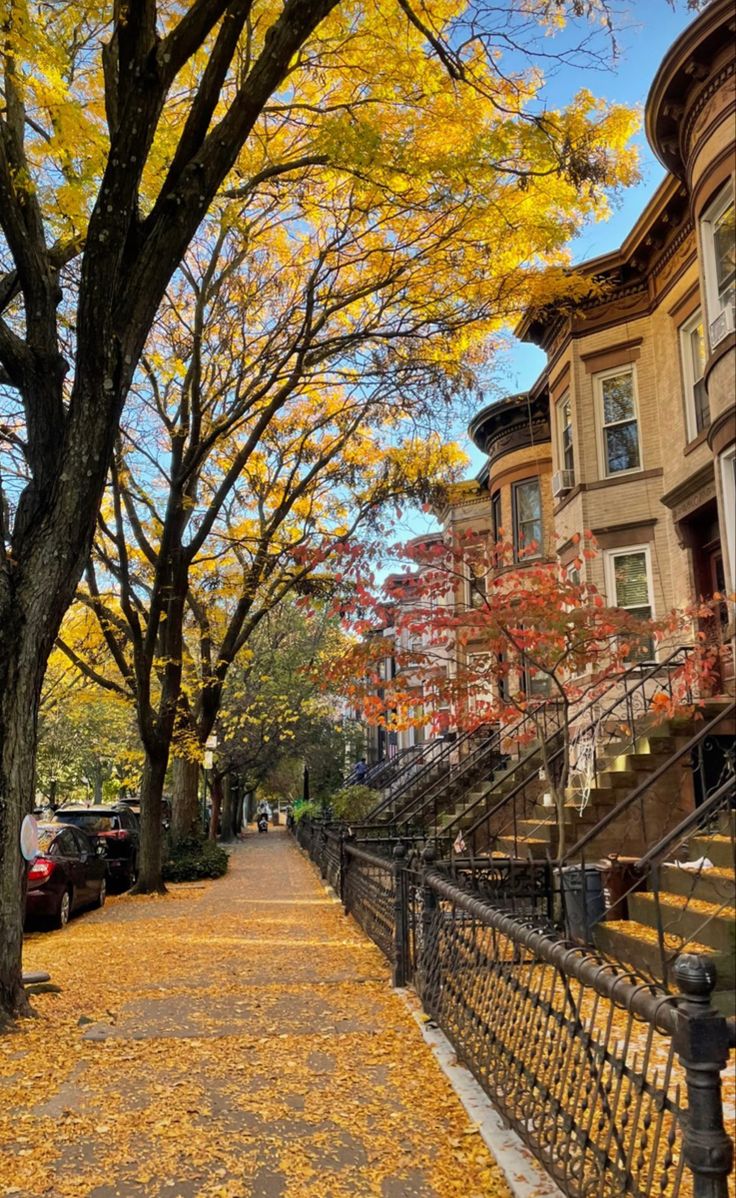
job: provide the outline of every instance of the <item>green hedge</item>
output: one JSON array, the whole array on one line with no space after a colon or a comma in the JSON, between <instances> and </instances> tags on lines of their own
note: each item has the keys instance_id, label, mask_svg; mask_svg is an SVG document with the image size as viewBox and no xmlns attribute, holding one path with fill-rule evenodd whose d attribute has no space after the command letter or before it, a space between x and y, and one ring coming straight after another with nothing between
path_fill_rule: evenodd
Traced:
<instances>
[{"instance_id":1,"label":"green hedge","mask_svg":"<svg viewBox=\"0 0 736 1198\"><path fill-rule=\"evenodd\" d=\"M183 842L172 849L169 859L164 865L163 876L165 881L176 882L183 882L209 878L216 878L224 875L228 867L228 855L223 848L211 841L191 839Z\"/></svg>"}]
</instances>

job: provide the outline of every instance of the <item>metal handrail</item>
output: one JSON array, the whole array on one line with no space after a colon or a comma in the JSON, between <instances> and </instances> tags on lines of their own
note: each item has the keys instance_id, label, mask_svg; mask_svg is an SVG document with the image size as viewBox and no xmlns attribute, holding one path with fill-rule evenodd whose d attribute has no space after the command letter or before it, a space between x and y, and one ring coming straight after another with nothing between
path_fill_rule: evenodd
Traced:
<instances>
[{"instance_id":1,"label":"metal handrail","mask_svg":"<svg viewBox=\"0 0 736 1198\"><path fill-rule=\"evenodd\" d=\"M712 734L713 728L729 716L733 716L736 711L736 702L732 702L701 729L677 751L669 756L666 761L644 779L641 784L632 791L604 816L569 849L559 861L559 865L564 865L573 854L578 854L594 838L604 831L616 819L643 796L647 790L664 776L674 763L697 747L708 735Z\"/></svg>"},{"instance_id":2,"label":"metal handrail","mask_svg":"<svg viewBox=\"0 0 736 1198\"><path fill-rule=\"evenodd\" d=\"M679 824L634 863L634 869L639 873L644 873L654 861L665 856L673 847L693 830L699 827L716 813L726 797L732 797L736 789L736 773L732 773L703 803L681 820Z\"/></svg>"},{"instance_id":3,"label":"metal handrail","mask_svg":"<svg viewBox=\"0 0 736 1198\"><path fill-rule=\"evenodd\" d=\"M422 795L413 797L400 809L394 813L394 822L397 828L401 828L413 818L419 816L430 803L449 786L486 756L498 750L500 743L500 732L496 730L464 758L451 767L447 774L436 780Z\"/></svg>"},{"instance_id":4,"label":"metal handrail","mask_svg":"<svg viewBox=\"0 0 736 1198\"><path fill-rule=\"evenodd\" d=\"M419 770L412 773L398 790L391 793L367 814L364 824L374 820L376 816L389 807L392 807L405 791L414 786L425 775L443 761L470 738L477 735L484 725L478 728L469 730L460 737L453 740L448 740L445 746L438 755L428 762ZM436 741L426 742L433 745Z\"/></svg>"},{"instance_id":5,"label":"metal handrail","mask_svg":"<svg viewBox=\"0 0 736 1198\"><path fill-rule=\"evenodd\" d=\"M594 729L595 725L615 712L623 700L626 702L626 715L633 725L633 708L631 700L637 691L660 672L671 667L677 658L692 651L693 645L680 645L662 662L653 663L649 669L642 673L643 663L636 663L610 680L610 684L593 698L589 700L577 715L577 720L598 705L604 696L627 680L632 674L641 673L640 677L630 691L626 690L624 695L619 697L579 731L587 732ZM464 836L471 837L486 823L516 797L536 775L536 771L532 771L510 792L499 801L491 810L484 813L465 831ZM549 765L558 760L565 750L564 744L547 758Z\"/></svg>"},{"instance_id":6,"label":"metal handrail","mask_svg":"<svg viewBox=\"0 0 736 1198\"><path fill-rule=\"evenodd\" d=\"M406 763L404 759L418 746L408 746L399 750L391 756L384 757L369 768L363 780L365 784L380 789L380 786L376 787L377 782L385 772L399 772L404 768Z\"/></svg>"}]
</instances>

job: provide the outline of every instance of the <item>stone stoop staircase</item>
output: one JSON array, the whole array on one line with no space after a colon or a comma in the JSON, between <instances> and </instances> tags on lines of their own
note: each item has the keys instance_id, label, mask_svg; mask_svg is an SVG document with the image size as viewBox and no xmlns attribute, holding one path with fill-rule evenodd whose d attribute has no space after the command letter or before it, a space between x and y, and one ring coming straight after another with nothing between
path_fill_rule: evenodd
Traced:
<instances>
[{"instance_id":1,"label":"stone stoop staircase","mask_svg":"<svg viewBox=\"0 0 736 1198\"><path fill-rule=\"evenodd\" d=\"M613 736L600 755L600 767L581 811L581 794L573 787L568 788L566 799L565 838L568 847L592 829L627 795L662 767L703 726L703 722L679 717L674 719L655 723L648 719L638 721L633 738L624 732ZM541 783L535 803L527 811L526 818L517 818L515 837L512 819L494 844L492 849L500 855L539 860L557 856L558 838L555 809L542 806L542 794L545 788ZM646 799L649 809L658 801L670 806L673 792L679 793L684 767L676 761L671 770L658 779ZM618 829L606 829L586 847L586 860L592 861L622 847L616 840ZM641 855L648 849L646 830L638 820L628 820L625 850L628 855ZM714 701L706 704L701 713L706 723L720 715L727 702Z\"/></svg>"},{"instance_id":2,"label":"stone stoop staircase","mask_svg":"<svg viewBox=\"0 0 736 1198\"><path fill-rule=\"evenodd\" d=\"M532 743L524 747L523 756L515 760L512 756L499 763L489 772L487 766L478 778L459 778L454 786L449 787L436 822L427 824L426 832L429 837L442 836L451 824L453 836L465 831L479 816L484 806L488 807L501 801L505 795L509 794L519 782L521 767L536 775L542 762L541 750ZM536 789L540 795L545 786L540 781ZM534 785L534 777L529 782Z\"/></svg>"},{"instance_id":3,"label":"stone stoop staircase","mask_svg":"<svg viewBox=\"0 0 736 1198\"><path fill-rule=\"evenodd\" d=\"M643 889L630 893L626 901L628 918L606 920L596 925L593 935L596 944L603 952L649 976L661 977L660 935L659 922L671 968L680 951L697 952L712 958L717 969L716 1003L725 1013L732 1014L736 1006L736 879L734 872L734 846L736 842L736 811L721 813L710 830L698 832L690 839L686 861L697 862L707 859L713 865L695 870L681 868L683 863L667 862L658 867L658 905L650 877L642 880Z\"/></svg>"},{"instance_id":4,"label":"stone stoop staircase","mask_svg":"<svg viewBox=\"0 0 736 1198\"><path fill-rule=\"evenodd\" d=\"M498 763L499 754L494 738L489 738L486 753L482 745L477 747L475 755L471 755L436 773L431 782L425 782L407 802L399 821L399 826L409 825L416 832L420 832L429 837L440 836L446 824L470 805L490 793L503 777L505 770L503 765Z\"/></svg>"}]
</instances>

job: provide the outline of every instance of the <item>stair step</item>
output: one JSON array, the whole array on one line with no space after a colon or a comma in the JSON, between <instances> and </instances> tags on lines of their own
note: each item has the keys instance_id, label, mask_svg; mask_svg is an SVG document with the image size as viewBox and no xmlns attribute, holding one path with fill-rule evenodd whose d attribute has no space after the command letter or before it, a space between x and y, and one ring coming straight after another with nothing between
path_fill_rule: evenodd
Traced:
<instances>
[{"instance_id":1,"label":"stair step","mask_svg":"<svg viewBox=\"0 0 736 1198\"><path fill-rule=\"evenodd\" d=\"M711 949L730 954L736 953L736 909L732 906L721 908L719 904L693 899L688 901L686 897L665 892L660 894L659 906L664 931L708 945ZM655 894L643 891L629 896L628 901L629 919L654 929L657 927L657 906Z\"/></svg>"},{"instance_id":2,"label":"stair step","mask_svg":"<svg viewBox=\"0 0 736 1198\"><path fill-rule=\"evenodd\" d=\"M615 770L603 769L597 773L595 781L597 789L607 790L611 789L618 790L626 790L631 789L637 784L638 780L636 772L632 770L624 769Z\"/></svg>"},{"instance_id":3,"label":"stair step","mask_svg":"<svg viewBox=\"0 0 736 1198\"><path fill-rule=\"evenodd\" d=\"M530 855L536 860L542 860L546 859L549 847L549 842L543 839L535 838L526 839L519 836L515 842L513 836L499 838L494 847L496 852L521 859L528 859Z\"/></svg>"},{"instance_id":4,"label":"stair step","mask_svg":"<svg viewBox=\"0 0 736 1198\"><path fill-rule=\"evenodd\" d=\"M637 774L652 772L665 762L670 754L669 752L649 752L645 753L623 752L616 756L603 758L601 765L604 772L619 772L630 771ZM636 782L641 781L637 776Z\"/></svg>"},{"instance_id":5,"label":"stair step","mask_svg":"<svg viewBox=\"0 0 736 1198\"><path fill-rule=\"evenodd\" d=\"M696 859L703 857L709 858L715 866L727 869L734 864L734 842L730 836L718 834L710 835L702 834L690 841L689 849L691 858Z\"/></svg>"},{"instance_id":6,"label":"stair step","mask_svg":"<svg viewBox=\"0 0 736 1198\"><path fill-rule=\"evenodd\" d=\"M592 787L588 795L585 810L597 809L602 813L616 806L623 796L613 789L601 789L597 787ZM567 788L564 806L569 808L579 809L581 798L580 792L576 792L571 788Z\"/></svg>"},{"instance_id":7,"label":"stair step","mask_svg":"<svg viewBox=\"0 0 736 1198\"><path fill-rule=\"evenodd\" d=\"M604 921L596 925L592 936L599 949L619 962L632 967L638 971L661 979L662 971L657 933L652 928L632 920L622 921ZM734 960L732 955L721 953L702 943L690 941L684 951L691 953L696 953L709 957L716 966L717 974L716 990L732 991L734 987L733 970ZM671 936L665 938L666 950L671 959L669 966L671 972L681 944L681 937Z\"/></svg>"},{"instance_id":8,"label":"stair step","mask_svg":"<svg viewBox=\"0 0 736 1198\"><path fill-rule=\"evenodd\" d=\"M660 868L660 889L674 894L690 896L709 902L733 904L736 899L736 880L733 869L715 867L697 872L682 869L674 864L667 864Z\"/></svg>"}]
</instances>

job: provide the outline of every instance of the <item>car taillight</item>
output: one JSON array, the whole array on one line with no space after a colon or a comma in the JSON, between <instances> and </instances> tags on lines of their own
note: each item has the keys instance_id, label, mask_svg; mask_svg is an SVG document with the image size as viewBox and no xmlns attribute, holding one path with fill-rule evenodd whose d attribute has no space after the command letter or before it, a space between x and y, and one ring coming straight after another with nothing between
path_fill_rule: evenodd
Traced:
<instances>
[{"instance_id":1,"label":"car taillight","mask_svg":"<svg viewBox=\"0 0 736 1198\"><path fill-rule=\"evenodd\" d=\"M47 880L50 876L54 867L54 863L48 859L42 858L36 858L31 865L29 870L28 877L28 881L39 882Z\"/></svg>"},{"instance_id":2,"label":"car taillight","mask_svg":"<svg viewBox=\"0 0 736 1198\"><path fill-rule=\"evenodd\" d=\"M103 832L98 834L100 839L104 841L111 840L123 840L127 838L127 830L115 830Z\"/></svg>"}]
</instances>

